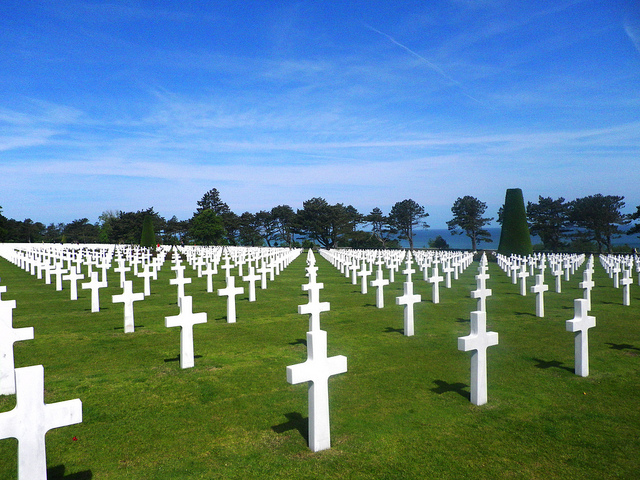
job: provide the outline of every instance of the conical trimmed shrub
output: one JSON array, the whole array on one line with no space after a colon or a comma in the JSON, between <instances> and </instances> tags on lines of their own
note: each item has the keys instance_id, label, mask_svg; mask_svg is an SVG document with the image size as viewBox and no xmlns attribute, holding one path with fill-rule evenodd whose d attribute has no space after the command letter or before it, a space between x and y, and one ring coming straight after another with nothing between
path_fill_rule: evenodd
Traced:
<instances>
[{"instance_id":1,"label":"conical trimmed shrub","mask_svg":"<svg viewBox=\"0 0 640 480\"><path fill-rule=\"evenodd\" d=\"M143 247L153 248L156 244L156 240L155 235L152 216L148 215L144 217L143 223L140 244Z\"/></svg>"},{"instance_id":2,"label":"conical trimmed shrub","mask_svg":"<svg viewBox=\"0 0 640 480\"><path fill-rule=\"evenodd\" d=\"M516 254L521 255L528 255L533 252L530 233L527 222L526 213L522 191L520 188L514 189L507 189L503 209L502 219L503 219L499 245L498 249L498 253L506 255Z\"/></svg>"}]
</instances>

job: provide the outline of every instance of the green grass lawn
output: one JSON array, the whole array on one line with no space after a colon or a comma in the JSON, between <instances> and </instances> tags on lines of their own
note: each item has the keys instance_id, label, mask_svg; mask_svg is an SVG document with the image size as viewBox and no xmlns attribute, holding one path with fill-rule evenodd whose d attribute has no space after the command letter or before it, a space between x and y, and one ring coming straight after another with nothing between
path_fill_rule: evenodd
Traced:
<instances>
[{"instance_id":1,"label":"green grass lawn","mask_svg":"<svg viewBox=\"0 0 640 480\"><path fill-rule=\"evenodd\" d=\"M469 334L469 313L477 304L468 293L475 288L476 261L449 289L441 288L439 304L431 304L431 287L416 273L414 290L424 299L415 309L415 337L403 336L403 307L395 305L395 297L402 294L403 274L385 291L385 309L375 308L375 288L366 295L318 255L320 300L330 302L332 311L322 314L321 325L328 333L328 355L346 355L349 372L330 378L332 449L313 454L307 447L307 385L288 385L285 367L306 360L307 315L297 315L297 305L307 303L304 253L263 290L257 289L257 302L249 303L247 288L237 302L237 324L226 324L226 298L206 292L206 281L188 267L185 274L194 278L184 291L193 297L193 312L208 312L208 323L194 326L196 367L183 371L179 366L179 329L164 327L164 317L178 314L169 259L151 287L151 297L134 304L136 333L123 334L123 304L111 304L111 295L120 293L117 274L110 272L110 287L101 290L101 312L90 313L90 291L78 289L78 301L70 301L67 281L63 293L0 258L1 284L9 287L2 300L16 299L13 327L35 327L35 339L14 344L16 367L44 364L46 404L78 398L83 402L83 423L49 431L47 435L48 479L152 479L415 478L636 479L640 473L640 287L634 282L630 307L622 306L622 289L616 289L597 262L591 312L598 324L590 332L590 376L584 379L573 374L574 334L565 330L565 321L573 317L573 298L580 298L581 270L555 294L553 277L547 273L546 318L535 318L535 296L523 296L494 262L490 264L488 287L494 292L487 300L487 328L499 333L499 345L488 349L488 404L477 408L469 402L470 353L457 351L457 337ZM17 479L17 440L0 440L0 479ZM15 396L0 397L0 413L15 407ZM213 280L216 290L224 285L222 272ZM143 280L135 278L134 292L142 292Z\"/></svg>"}]
</instances>

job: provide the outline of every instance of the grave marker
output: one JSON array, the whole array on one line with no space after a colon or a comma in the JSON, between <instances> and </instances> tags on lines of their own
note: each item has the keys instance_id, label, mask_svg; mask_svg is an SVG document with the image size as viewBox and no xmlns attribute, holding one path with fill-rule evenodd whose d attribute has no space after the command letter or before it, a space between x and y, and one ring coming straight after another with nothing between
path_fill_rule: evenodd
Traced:
<instances>
[{"instance_id":1,"label":"grave marker","mask_svg":"<svg viewBox=\"0 0 640 480\"><path fill-rule=\"evenodd\" d=\"M180 339L180 367L183 369L194 367L194 353L193 326L197 324L207 323L207 312L195 313L192 312L192 296L186 296L181 298L180 307L180 314L173 316L165 317L165 326L168 328L181 326Z\"/></svg>"},{"instance_id":2,"label":"grave marker","mask_svg":"<svg viewBox=\"0 0 640 480\"><path fill-rule=\"evenodd\" d=\"M587 315L588 309L587 299L574 299L574 318L566 321L566 331L575 332L575 338L574 342L575 352L575 373L583 377L588 376L589 372L588 335L588 329L595 327L596 323L595 317Z\"/></svg>"}]
</instances>

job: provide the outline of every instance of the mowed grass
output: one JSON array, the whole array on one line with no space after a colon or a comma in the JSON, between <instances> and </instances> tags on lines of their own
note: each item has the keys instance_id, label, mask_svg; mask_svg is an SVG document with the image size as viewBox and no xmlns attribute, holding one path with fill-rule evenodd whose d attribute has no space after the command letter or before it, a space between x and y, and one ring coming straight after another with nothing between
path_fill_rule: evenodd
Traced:
<instances>
[{"instance_id":1,"label":"mowed grass","mask_svg":"<svg viewBox=\"0 0 640 480\"><path fill-rule=\"evenodd\" d=\"M469 402L470 353L457 351L457 337L469 334L469 312L477 307L469 292L475 288L476 261L449 289L441 288L439 305L431 303L431 286L414 273L415 290L424 300L415 309L415 337L403 336L403 308L394 302L402 292L403 274L385 292L385 309L375 308L375 288L365 294L318 255L320 299L331 303L331 311L321 315L321 327L328 332L328 354L348 357L348 372L330 378L332 449L313 454L307 447L307 384L288 385L285 367L306 360L307 315L297 315L297 305L307 303L304 253L258 294L256 303L248 302L247 284L237 303L237 324L226 323L226 299L206 290L206 281L188 267L185 273L193 279L184 289L193 299L193 312L208 312L208 323L194 326L196 367L182 371L179 366L179 328L164 328L164 316L177 315L177 289L168 282L174 275L167 260L147 299L134 303L136 333L123 334L123 304L111 304L111 295L120 293L117 274L109 272L109 287L101 290L101 312L90 313L90 291L79 289L79 300L70 302L67 281L63 293L0 258L0 282L8 288L2 300L15 299L14 327L34 326L36 339L14 344L16 367L44 364L46 404L80 397L83 403L83 423L49 431L47 435L47 459L50 479L107 479L322 478L341 479L482 478L569 479L638 478L640 466L640 287L634 282L630 307L622 306L622 294L597 264L591 314L596 317L597 326L590 330L590 377L582 378L573 374L574 334L566 331L565 321L573 317L573 299L581 297L582 268L555 294L553 278L547 273L546 318L535 318L535 296L523 296L494 262L490 264L488 287L494 291L487 301L487 329L499 332L499 345L488 349L488 404L477 408ZM0 440L0 479L17 479L17 441ZM0 413L15 407L15 396L0 397ZM143 291L143 281L128 274L136 292ZM222 273L213 280L215 289L225 286Z\"/></svg>"}]
</instances>

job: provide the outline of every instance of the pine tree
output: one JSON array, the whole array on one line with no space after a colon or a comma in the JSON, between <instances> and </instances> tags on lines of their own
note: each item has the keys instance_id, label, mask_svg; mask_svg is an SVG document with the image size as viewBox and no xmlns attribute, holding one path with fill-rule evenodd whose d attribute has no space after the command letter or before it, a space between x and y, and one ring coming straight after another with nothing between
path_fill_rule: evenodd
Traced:
<instances>
[{"instance_id":1,"label":"pine tree","mask_svg":"<svg viewBox=\"0 0 640 480\"><path fill-rule=\"evenodd\" d=\"M522 255L528 255L533 252L531 240L526 214L522 190L518 188L516 189L507 189L502 214L502 225L498 253L505 255L515 254Z\"/></svg>"}]
</instances>

